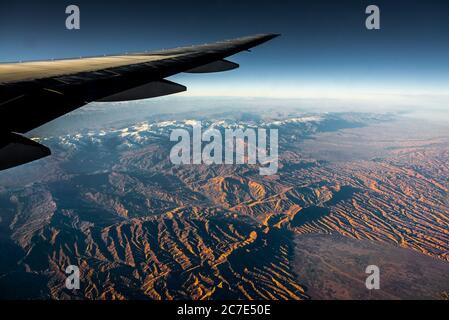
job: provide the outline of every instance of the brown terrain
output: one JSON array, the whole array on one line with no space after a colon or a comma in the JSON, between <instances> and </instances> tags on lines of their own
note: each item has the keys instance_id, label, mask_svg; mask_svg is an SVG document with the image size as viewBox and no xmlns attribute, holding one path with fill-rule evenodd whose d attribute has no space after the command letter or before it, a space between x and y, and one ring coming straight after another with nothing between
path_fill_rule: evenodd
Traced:
<instances>
[{"instance_id":1,"label":"brown terrain","mask_svg":"<svg viewBox=\"0 0 449 320\"><path fill-rule=\"evenodd\" d=\"M53 141L55 154L52 158L0 175L0 290L2 298L111 299L399 299L444 299L449 291L449 131L446 127L408 120L394 120L360 126L353 125L328 131L313 130L304 138L280 138L280 168L277 176L261 177L256 166L216 166L196 165L172 166L168 159L170 145L163 135L149 134L139 147L128 149L116 144L117 138L102 135L88 138L64 138ZM363 287L365 267L376 263L381 269L381 290L373 292ZM81 290L70 291L65 288L65 268L71 264L81 266ZM297 134L292 127L280 127L280 137L286 132ZM140 134L127 131L129 140ZM101 137L102 147L96 145Z\"/></svg>"}]
</instances>

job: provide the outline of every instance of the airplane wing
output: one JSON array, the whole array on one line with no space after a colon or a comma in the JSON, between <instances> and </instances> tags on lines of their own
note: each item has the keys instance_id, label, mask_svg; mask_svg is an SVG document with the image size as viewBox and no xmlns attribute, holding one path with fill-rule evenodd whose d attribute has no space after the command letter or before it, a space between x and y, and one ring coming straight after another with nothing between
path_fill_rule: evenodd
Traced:
<instances>
[{"instance_id":1,"label":"airplane wing","mask_svg":"<svg viewBox=\"0 0 449 320\"><path fill-rule=\"evenodd\" d=\"M200 73L218 72L235 69L239 65L224 59L230 56L249 49L275 38L276 34L265 34L208 44L159 51L121 55L59 60L0 64L0 170L8 168L42 158L50 153L48 149L20 135L40 126L91 102L98 101L122 101L142 99L172 94L185 91L186 87L163 79L181 72Z\"/></svg>"}]
</instances>

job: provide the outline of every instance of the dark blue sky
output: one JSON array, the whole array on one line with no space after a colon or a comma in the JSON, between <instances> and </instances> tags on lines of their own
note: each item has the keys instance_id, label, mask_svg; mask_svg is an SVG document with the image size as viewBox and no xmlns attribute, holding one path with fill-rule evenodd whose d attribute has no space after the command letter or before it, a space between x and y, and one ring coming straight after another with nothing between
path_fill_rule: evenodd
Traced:
<instances>
[{"instance_id":1,"label":"dark blue sky","mask_svg":"<svg viewBox=\"0 0 449 320\"><path fill-rule=\"evenodd\" d=\"M269 91L271 95L294 95L299 92L304 93L345 91L350 92L448 92L449 84L449 1L376 0L366 1L345 0L321 1L223 1L219 0L197 1L95 1L73 0L69 1L0 1L0 61L10 61L84 56L139 51L207 42L257 33L281 33L282 37L255 49L253 53L243 53L232 59L243 65L238 71L224 74L203 76L182 75L174 78L189 86L191 92L229 95L236 94L261 95ZM65 30L65 6L76 3L81 8L81 31ZM370 4L377 4L381 10L381 31L369 31L365 29L365 7Z\"/></svg>"}]
</instances>

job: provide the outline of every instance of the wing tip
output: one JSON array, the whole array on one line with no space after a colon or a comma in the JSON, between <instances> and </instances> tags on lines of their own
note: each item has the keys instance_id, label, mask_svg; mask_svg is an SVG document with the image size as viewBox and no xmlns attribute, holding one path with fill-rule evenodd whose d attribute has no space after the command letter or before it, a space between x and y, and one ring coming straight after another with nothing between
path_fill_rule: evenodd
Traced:
<instances>
[{"instance_id":1,"label":"wing tip","mask_svg":"<svg viewBox=\"0 0 449 320\"><path fill-rule=\"evenodd\" d=\"M257 42L259 44L267 42L271 40L280 36L282 35L279 33L267 33L265 34L259 34L247 37L245 38L248 38L252 40Z\"/></svg>"},{"instance_id":2,"label":"wing tip","mask_svg":"<svg viewBox=\"0 0 449 320\"><path fill-rule=\"evenodd\" d=\"M271 39L278 37L282 35L281 33L265 33L267 34L263 34L255 35L262 38Z\"/></svg>"}]
</instances>

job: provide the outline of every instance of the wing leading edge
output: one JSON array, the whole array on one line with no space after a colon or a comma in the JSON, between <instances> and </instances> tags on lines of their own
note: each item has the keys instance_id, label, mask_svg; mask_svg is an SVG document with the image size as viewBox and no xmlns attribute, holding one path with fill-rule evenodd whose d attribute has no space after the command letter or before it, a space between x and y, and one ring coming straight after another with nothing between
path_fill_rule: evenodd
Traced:
<instances>
[{"instance_id":1,"label":"wing leading edge","mask_svg":"<svg viewBox=\"0 0 449 320\"><path fill-rule=\"evenodd\" d=\"M148 98L185 91L186 87L163 79L181 72L199 73L218 72L236 69L238 65L224 59L239 52L244 51L268 41L279 35L273 34L264 34L213 43L146 53L139 53L122 55L61 60L0 64L0 137L4 141L0 148L0 158L7 144L10 133L25 133L93 101L122 101ZM33 158L28 155L22 159L18 155L17 166ZM36 159L45 155L47 150L42 149ZM27 150L33 150L27 143ZM13 160L8 159L8 167Z\"/></svg>"}]
</instances>

